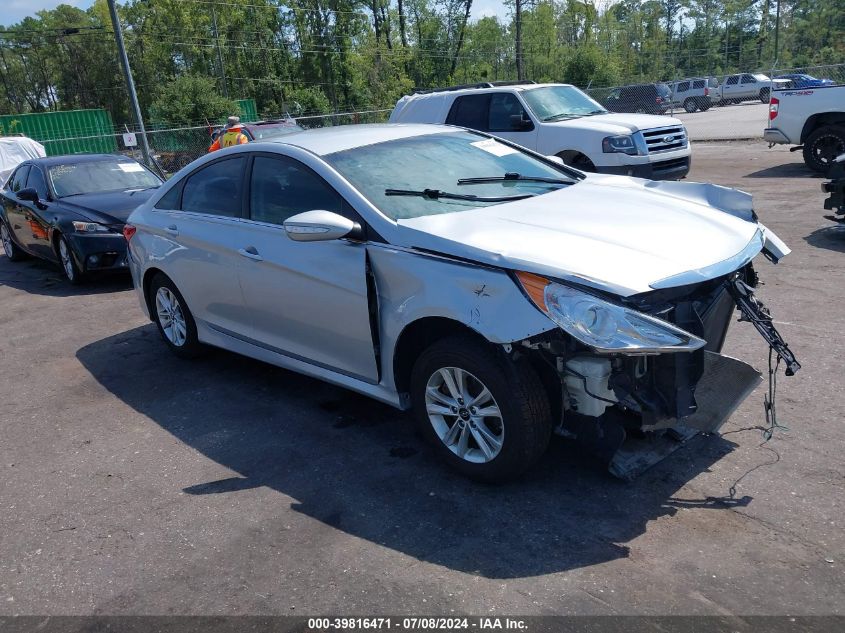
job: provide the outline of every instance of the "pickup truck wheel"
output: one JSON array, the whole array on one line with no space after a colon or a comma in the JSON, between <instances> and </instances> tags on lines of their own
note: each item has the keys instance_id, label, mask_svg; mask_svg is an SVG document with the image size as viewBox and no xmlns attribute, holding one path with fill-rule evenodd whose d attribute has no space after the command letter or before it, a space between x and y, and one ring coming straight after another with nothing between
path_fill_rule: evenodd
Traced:
<instances>
[{"instance_id":1,"label":"pickup truck wheel","mask_svg":"<svg viewBox=\"0 0 845 633\"><path fill-rule=\"evenodd\" d=\"M694 99L688 98L684 101L683 106L686 112L691 113L695 112L698 108L697 104Z\"/></svg>"},{"instance_id":2,"label":"pickup truck wheel","mask_svg":"<svg viewBox=\"0 0 845 633\"><path fill-rule=\"evenodd\" d=\"M436 342L421 354L414 365L411 378L411 392L413 407L420 431L449 465L470 478L485 482L502 482L514 478L535 464L546 450L552 431L551 410L547 394L535 371L526 361L515 362L485 343L466 336L451 336Z\"/></svg>"},{"instance_id":3,"label":"pickup truck wheel","mask_svg":"<svg viewBox=\"0 0 845 633\"><path fill-rule=\"evenodd\" d=\"M817 172L825 173L836 157L845 152L845 127L830 125L818 128L809 135L803 145L803 157L806 164L809 168Z\"/></svg>"},{"instance_id":4,"label":"pickup truck wheel","mask_svg":"<svg viewBox=\"0 0 845 633\"><path fill-rule=\"evenodd\" d=\"M769 103L770 99L770 89L766 88L764 88L760 90L759 94L759 98L762 103Z\"/></svg>"}]
</instances>

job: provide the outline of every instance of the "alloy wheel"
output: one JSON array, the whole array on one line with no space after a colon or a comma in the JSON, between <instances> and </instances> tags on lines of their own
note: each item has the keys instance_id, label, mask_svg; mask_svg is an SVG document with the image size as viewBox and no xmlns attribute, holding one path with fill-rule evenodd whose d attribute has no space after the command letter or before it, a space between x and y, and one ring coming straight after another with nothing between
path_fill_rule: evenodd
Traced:
<instances>
[{"instance_id":1,"label":"alloy wheel","mask_svg":"<svg viewBox=\"0 0 845 633\"><path fill-rule=\"evenodd\" d=\"M425 393L425 405L428 418L436 434L446 447L461 459L474 463L486 463L492 461L501 451L504 440L504 425L501 410L488 388L474 375L458 367L443 367L433 373L427 382Z\"/></svg>"},{"instance_id":2,"label":"alloy wheel","mask_svg":"<svg viewBox=\"0 0 845 633\"><path fill-rule=\"evenodd\" d=\"M68 280L72 281L76 278L76 273L72 259L72 256L69 250L66 242L63 238L59 238L59 253L62 265Z\"/></svg>"},{"instance_id":3,"label":"alloy wheel","mask_svg":"<svg viewBox=\"0 0 845 633\"><path fill-rule=\"evenodd\" d=\"M185 343L187 339L187 325L183 310L176 295L167 287L160 287L157 292L155 298L157 317L163 333L169 342L176 347L182 347Z\"/></svg>"},{"instance_id":4,"label":"alloy wheel","mask_svg":"<svg viewBox=\"0 0 845 633\"><path fill-rule=\"evenodd\" d=\"M9 230L4 222L0 222L0 237L2 240L4 251L7 257L10 259L14 257L14 246L11 240L11 236Z\"/></svg>"}]
</instances>

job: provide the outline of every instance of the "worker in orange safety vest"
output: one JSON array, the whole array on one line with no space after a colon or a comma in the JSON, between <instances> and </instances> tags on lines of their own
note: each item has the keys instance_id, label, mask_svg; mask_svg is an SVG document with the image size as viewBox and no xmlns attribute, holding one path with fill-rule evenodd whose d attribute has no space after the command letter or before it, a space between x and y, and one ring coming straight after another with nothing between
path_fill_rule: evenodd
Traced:
<instances>
[{"instance_id":1,"label":"worker in orange safety vest","mask_svg":"<svg viewBox=\"0 0 845 633\"><path fill-rule=\"evenodd\" d=\"M215 140L209 148L208 152L212 152L222 148L248 143L249 141L248 137L243 133L241 124L238 116L229 116L227 123L222 132Z\"/></svg>"}]
</instances>

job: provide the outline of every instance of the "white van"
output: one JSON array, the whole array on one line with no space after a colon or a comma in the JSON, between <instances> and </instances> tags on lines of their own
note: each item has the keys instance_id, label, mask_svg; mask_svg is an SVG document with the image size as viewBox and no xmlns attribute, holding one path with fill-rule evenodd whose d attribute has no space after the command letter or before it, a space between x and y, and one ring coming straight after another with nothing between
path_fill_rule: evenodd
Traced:
<instances>
[{"instance_id":1,"label":"white van","mask_svg":"<svg viewBox=\"0 0 845 633\"><path fill-rule=\"evenodd\" d=\"M566 163L581 170L633 176L658 180L681 179L689 172L691 151L685 128L680 120L664 116L641 114L611 113L576 87L565 84L535 84L531 82L501 82L477 84L416 93L402 98L398 101L389 119L391 123L444 123L487 132L547 156L558 156Z\"/></svg>"}]
</instances>

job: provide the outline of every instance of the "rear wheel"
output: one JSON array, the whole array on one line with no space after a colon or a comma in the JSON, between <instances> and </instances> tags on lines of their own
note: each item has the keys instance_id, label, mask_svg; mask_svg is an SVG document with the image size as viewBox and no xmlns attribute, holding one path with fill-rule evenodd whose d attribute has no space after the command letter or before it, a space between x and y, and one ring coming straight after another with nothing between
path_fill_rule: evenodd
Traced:
<instances>
[{"instance_id":1,"label":"rear wheel","mask_svg":"<svg viewBox=\"0 0 845 633\"><path fill-rule=\"evenodd\" d=\"M151 282L149 290L153 315L161 336L171 350L178 356L185 358L191 358L196 356L203 350L202 345L198 340L195 321L184 299L172 281L162 273L158 273Z\"/></svg>"},{"instance_id":2,"label":"rear wheel","mask_svg":"<svg viewBox=\"0 0 845 633\"><path fill-rule=\"evenodd\" d=\"M803 147L803 157L807 166L814 171L825 173L836 158L845 152L845 127L834 125L829 125L815 129L805 141Z\"/></svg>"},{"instance_id":3,"label":"rear wheel","mask_svg":"<svg viewBox=\"0 0 845 633\"><path fill-rule=\"evenodd\" d=\"M502 482L517 476L535 464L547 448L552 428L551 412L548 397L536 373L527 362L516 363L482 342L469 337L455 336L441 340L424 351L415 363L411 380L412 401L420 431L435 447L442 459L468 477L485 482Z\"/></svg>"},{"instance_id":4,"label":"rear wheel","mask_svg":"<svg viewBox=\"0 0 845 633\"><path fill-rule=\"evenodd\" d=\"M2 241L4 251L7 257L11 261L18 261L25 258L25 254L14 242L11 236L11 232L5 220L0 220L0 238Z\"/></svg>"},{"instance_id":5,"label":"rear wheel","mask_svg":"<svg viewBox=\"0 0 845 633\"><path fill-rule=\"evenodd\" d=\"M62 268L64 275L68 282L74 285L78 285L84 281L84 273L79 269L70 246L67 240L63 235L59 235L57 239L57 253L59 257L59 262Z\"/></svg>"},{"instance_id":6,"label":"rear wheel","mask_svg":"<svg viewBox=\"0 0 845 633\"><path fill-rule=\"evenodd\" d=\"M695 100L691 98L688 98L684 101L683 106L686 112L691 113L695 112L699 108Z\"/></svg>"}]
</instances>

